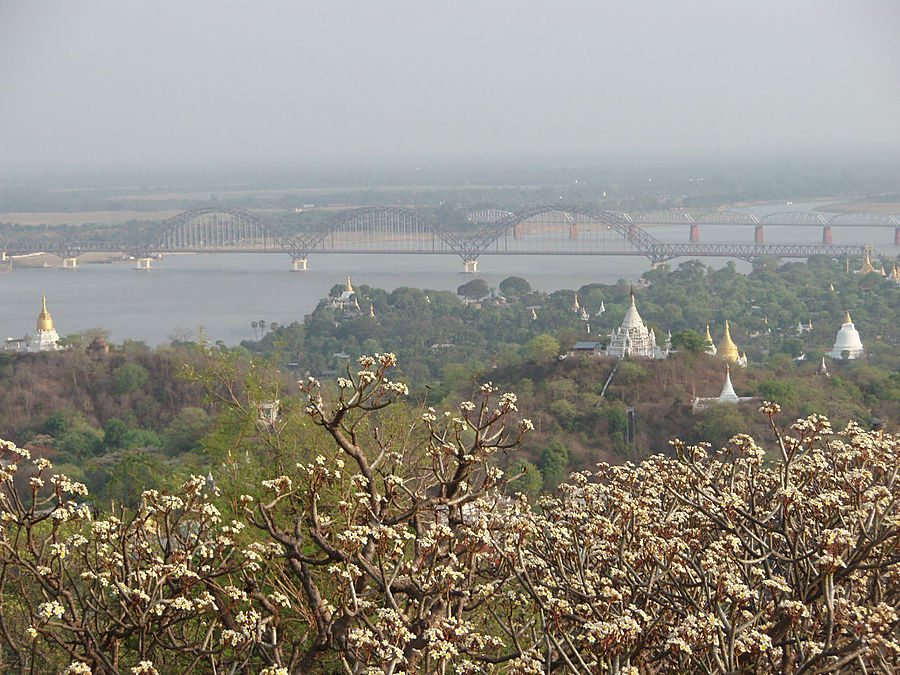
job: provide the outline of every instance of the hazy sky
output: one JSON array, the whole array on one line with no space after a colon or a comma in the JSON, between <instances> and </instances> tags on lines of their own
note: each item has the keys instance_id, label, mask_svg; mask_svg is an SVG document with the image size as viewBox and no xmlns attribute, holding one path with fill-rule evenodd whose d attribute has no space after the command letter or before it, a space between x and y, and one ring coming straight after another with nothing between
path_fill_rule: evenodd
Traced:
<instances>
[{"instance_id":1,"label":"hazy sky","mask_svg":"<svg viewBox=\"0 0 900 675\"><path fill-rule=\"evenodd\" d=\"M489 0L320 0L316 1L146 0L76 1L0 0L0 161L5 169L28 165L91 166L116 163L164 165L283 161L424 159L491 160L528 156L664 155L715 152L900 149L900 0L561 0L493 2Z\"/></svg>"}]
</instances>

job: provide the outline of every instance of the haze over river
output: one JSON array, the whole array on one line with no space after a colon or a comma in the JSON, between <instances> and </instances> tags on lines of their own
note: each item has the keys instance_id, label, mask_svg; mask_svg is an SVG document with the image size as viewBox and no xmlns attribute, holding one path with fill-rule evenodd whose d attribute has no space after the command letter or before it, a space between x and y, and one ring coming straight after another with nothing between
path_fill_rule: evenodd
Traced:
<instances>
[{"instance_id":1,"label":"haze over river","mask_svg":"<svg viewBox=\"0 0 900 675\"><path fill-rule=\"evenodd\" d=\"M302 320L332 288L351 274L354 283L389 289L404 286L452 291L473 277L462 273L462 261L455 255L383 255L311 254L308 272L291 273L288 254L209 254L201 255L169 255L153 262L154 270L136 271L133 263L85 264L77 269L20 269L0 275L0 335L17 337L34 332L42 294L48 297L48 307L60 336L98 327L109 331L111 341L140 340L156 346L174 338L197 338L201 325L209 339L232 345L255 337L250 321L262 320L284 324ZM619 279L636 280L651 266L646 258L638 256L518 256L484 255L479 261L479 276L494 288L507 276L518 275L527 279L534 288L547 291L578 287L591 282L614 283ZM880 252L895 258L900 252L893 244L893 228L833 227L834 245L872 244ZM821 227L778 228L766 226L765 243L820 243ZM753 242L753 227L700 225L701 242ZM650 233L664 242L688 241L688 226L653 226ZM706 265L723 266L727 259L700 258ZM746 263L738 263L740 270L750 269Z\"/></svg>"}]
</instances>

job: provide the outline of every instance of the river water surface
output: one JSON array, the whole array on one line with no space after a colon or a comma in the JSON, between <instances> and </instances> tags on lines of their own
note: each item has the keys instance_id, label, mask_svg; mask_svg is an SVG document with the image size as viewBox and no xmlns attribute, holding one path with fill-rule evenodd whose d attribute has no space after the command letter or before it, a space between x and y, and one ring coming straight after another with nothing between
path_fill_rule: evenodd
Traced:
<instances>
[{"instance_id":1,"label":"river water surface","mask_svg":"<svg viewBox=\"0 0 900 675\"><path fill-rule=\"evenodd\" d=\"M209 338L231 344L256 337L250 322L260 320L285 324L302 319L335 284L343 283L349 273L355 282L390 290L402 286L452 291L473 277L462 274L461 259L452 255L384 255L312 254L307 272L291 273L287 254L206 254L202 255L170 255L153 263L154 270L136 271L132 263L82 265L76 270L55 269L20 269L0 275L0 335L20 337L34 331L42 294L48 297L48 307L60 336L99 327L108 330L113 343L132 338L155 346L177 338L197 338L201 327ZM494 288L507 276L518 275L527 279L534 288L547 291L578 287L591 282L614 283L619 279L636 280L650 267L647 259L639 256L520 256L486 255L479 260L479 276ZM893 246L892 228L833 228L833 244L872 244L883 254L898 256L900 248ZM766 226L766 243L820 243L822 230L813 227L777 228ZM701 242L753 242L753 228L745 226L700 226ZM688 241L687 225L650 227L651 234L664 242ZM717 267L726 263L724 259L706 258L703 263ZM748 269L747 263L739 263L740 270Z\"/></svg>"}]
</instances>

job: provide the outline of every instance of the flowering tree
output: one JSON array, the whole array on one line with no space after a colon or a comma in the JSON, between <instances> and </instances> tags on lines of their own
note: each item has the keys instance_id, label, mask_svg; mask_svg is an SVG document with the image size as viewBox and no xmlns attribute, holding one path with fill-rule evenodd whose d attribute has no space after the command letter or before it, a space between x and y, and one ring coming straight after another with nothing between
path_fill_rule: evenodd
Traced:
<instances>
[{"instance_id":1,"label":"flowering tree","mask_svg":"<svg viewBox=\"0 0 900 675\"><path fill-rule=\"evenodd\" d=\"M900 601L900 494L897 481L900 464L900 440L852 426L836 435L821 416L798 421L786 434L775 425L776 405L766 403L763 408L775 433L778 461L766 465L763 450L749 436L737 436L721 451L674 442L675 457L656 456L636 466L600 466L597 471L575 474L556 496L544 499L540 516L521 506L511 515L498 548L504 550L528 601L539 618L544 645L530 655L534 672L609 673L691 672L696 673L783 673L896 672L900 664L897 606Z\"/></svg>"},{"instance_id":2,"label":"flowering tree","mask_svg":"<svg viewBox=\"0 0 900 675\"><path fill-rule=\"evenodd\" d=\"M144 491L139 509L98 516L84 501L88 489L63 475L53 474L50 462L40 457L32 463L27 450L0 440L0 594L0 634L4 643L2 671L43 672L65 669L69 673L116 673L127 669L136 674L191 672L200 669L216 672L234 672L251 664L273 664L278 613L279 595L256 598L249 590L267 581L259 563L269 552L260 544L241 551L234 540L243 523L225 523L211 501L214 491L202 477L191 477L174 496Z\"/></svg>"},{"instance_id":3,"label":"flowering tree","mask_svg":"<svg viewBox=\"0 0 900 675\"><path fill-rule=\"evenodd\" d=\"M479 666L515 658L520 650L503 630L514 623L500 616L512 576L510 567L492 546L493 531L504 527L499 487L507 480L491 459L495 453L515 447L531 423L524 419L514 423L515 397L487 384L481 387L477 402L465 401L456 414L439 415L430 407L417 419L405 424L394 424L377 413L408 393L406 386L387 378L396 357L386 354L360 358L361 369L340 379L334 400L327 400L313 377L302 385L309 417L333 439L332 447L290 473L263 482L268 495L247 511L248 520L282 547L286 567L297 588L291 595L303 601L314 625L314 635L301 659L280 664L298 672L311 672L319 661L338 660L347 673L479 671Z\"/></svg>"}]
</instances>

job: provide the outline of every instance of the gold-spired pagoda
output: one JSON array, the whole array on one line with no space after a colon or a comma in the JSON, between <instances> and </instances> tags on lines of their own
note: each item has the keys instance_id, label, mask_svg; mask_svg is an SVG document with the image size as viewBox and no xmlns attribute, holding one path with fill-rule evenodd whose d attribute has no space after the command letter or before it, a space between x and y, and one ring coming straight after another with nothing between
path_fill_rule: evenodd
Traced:
<instances>
[{"instance_id":1,"label":"gold-spired pagoda","mask_svg":"<svg viewBox=\"0 0 900 675\"><path fill-rule=\"evenodd\" d=\"M726 319L724 336L717 348L717 356L728 362L743 367L747 367L747 360L746 355L742 354L737 346L731 337L729 321Z\"/></svg>"},{"instance_id":2,"label":"gold-spired pagoda","mask_svg":"<svg viewBox=\"0 0 900 675\"><path fill-rule=\"evenodd\" d=\"M866 250L865 261L858 273L861 274L877 273L878 271L872 264L870 260L869 250Z\"/></svg>"},{"instance_id":3,"label":"gold-spired pagoda","mask_svg":"<svg viewBox=\"0 0 900 675\"><path fill-rule=\"evenodd\" d=\"M28 352L55 351L59 349L58 343L59 337L57 332L54 327L52 318L47 308L46 300L46 296L42 296L42 309L39 315L36 326L36 334L29 340L26 348Z\"/></svg>"}]
</instances>

